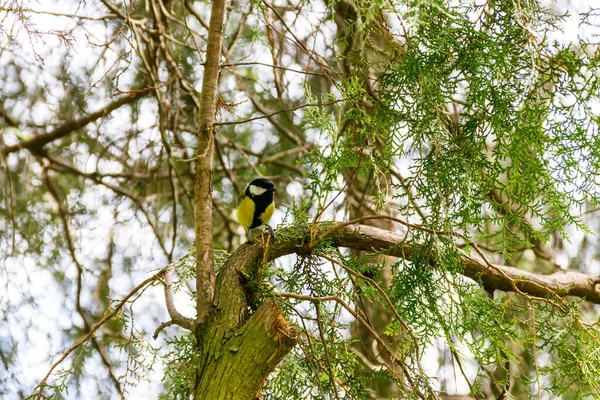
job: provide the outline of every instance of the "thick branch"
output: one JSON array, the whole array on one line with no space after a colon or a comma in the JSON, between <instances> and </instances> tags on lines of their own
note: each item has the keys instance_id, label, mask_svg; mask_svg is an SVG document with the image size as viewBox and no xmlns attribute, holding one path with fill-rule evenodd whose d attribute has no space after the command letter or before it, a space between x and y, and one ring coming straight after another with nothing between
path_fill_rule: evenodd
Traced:
<instances>
[{"instance_id":1,"label":"thick branch","mask_svg":"<svg viewBox=\"0 0 600 400\"><path fill-rule=\"evenodd\" d=\"M490 263L479 256L468 254L460 249L460 262L464 268L462 274L482 284L487 288L508 291L518 290L528 295L539 297L551 295L584 297L589 302L600 304L600 278L596 278L577 272L558 272L551 275L542 275L529 272L513 267ZM404 243L405 235L400 234L362 225L350 225L342 228L333 234L334 242L337 246L367 251L372 250L378 251L388 249L388 254L399 258L410 259L415 249L414 243Z\"/></svg>"},{"instance_id":2,"label":"thick branch","mask_svg":"<svg viewBox=\"0 0 600 400\"><path fill-rule=\"evenodd\" d=\"M478 255L470 254L462 250L457 250L460 254L459 261L464 267L462 274L480 283L486 288L507 291L518 291L530 296L543 297L551 295L582 297L592 303L600 304L600 279L576 272L560 272L549 275L540 275L508 266L489 263ZM347 225L337 224L318 227L313 246L318 244L319 237L326 232L334 246L374 252L382 252L395 257L410 260L417 249L417 243L406 241L406 232L399 229L395 232L359 224ZM258 244L248 244L240 247L232 256L217 278L217 286L215 305L225 312L238 315L238 324L242 324L244 319L244 308L247 304L244 287L224 283L233 282L241 276L247 276L252 274L258 260L262 260L262 247ZM267 259L272 260L282 256L300 251L309 253L310 249L295 240L270 244Z\"/></svg>"},{"instance_id":3,"label":"thick branch","mask_svg":"<svg viewBox=\"0 0 600 400\"><path fill-rule=\"evenodd\" d=\"M173 323L189 330L193 330L194 324L194 320L190 318L184 316L176 309L175 304L173 290L172 288L173 280L172 276L173 272L169 267L165 273L164 286L165 301L168 313Z\"/></svg>"},{"instance_id":4,"label":"thick branch","mask_svg":"<svg viewBox=\"0 0 600 400\"><path fill-rule=\"evenodd\" d=\"M99 110L81 118L76 120L66 122L49 132L38 135L28 140L25 140L11 146L2 147L2 154L6 155L24 148L36 153L40 152L45 145L53 141L66 136L76 130L81 128L94 121L109 114L122 106L133 102L148 92L145 91L131 91L129 96L123 96Z\"/></svg>"}]
</instances>

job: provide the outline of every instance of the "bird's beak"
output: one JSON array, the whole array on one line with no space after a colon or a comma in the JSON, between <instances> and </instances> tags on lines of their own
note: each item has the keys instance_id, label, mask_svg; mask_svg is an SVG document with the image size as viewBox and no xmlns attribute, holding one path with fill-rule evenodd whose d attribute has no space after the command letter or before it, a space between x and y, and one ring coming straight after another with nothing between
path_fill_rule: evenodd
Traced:
<instances>
[{"instance_id":1,"label":"bird's beak","mask_svg":"<svg viewBox=\"0 0 600 400\"><path fill-rule=\"evenodd\" d=\"M278 191L274 188L270 188L270 191L274 192Z\"/></svg>"}]
</instances>

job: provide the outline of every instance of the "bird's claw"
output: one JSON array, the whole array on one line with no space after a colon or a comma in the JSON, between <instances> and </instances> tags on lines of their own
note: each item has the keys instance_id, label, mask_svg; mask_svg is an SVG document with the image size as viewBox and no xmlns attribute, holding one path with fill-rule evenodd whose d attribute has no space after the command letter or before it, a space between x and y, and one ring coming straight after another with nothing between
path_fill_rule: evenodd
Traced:
<instances>
[{"instance_id":1,"label":"bird's claw","mask_svg":"<svg viewBox=\"0 0 600 400\"><path fill-rule=\"evenodd\" d=\"M276 235L274 230L273 229L270 225L266 225L267 229L268 229L269 233L273 240L277 239L276 238Z\"/></svg>"}]
</instances>

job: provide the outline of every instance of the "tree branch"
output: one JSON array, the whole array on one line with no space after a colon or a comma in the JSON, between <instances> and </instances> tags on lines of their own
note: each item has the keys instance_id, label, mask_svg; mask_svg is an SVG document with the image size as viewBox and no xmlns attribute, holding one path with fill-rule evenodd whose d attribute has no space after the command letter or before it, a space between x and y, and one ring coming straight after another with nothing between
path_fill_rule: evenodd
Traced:
<instances>
[{"instance_id":1,"label":"tree branch","mask_svg":"<svg viewBox=\"0 0 600 400\"><path fill-rule=\"evenodd\" d=\"M536 274L508 266L490 263L478 255L471 255L462 250L457 250L460 254L459 262L464 266L462 274L480 283L486 288L507 291L515 291L515 287L524 294L537 297L556 296L572 296L581 297L592 303L600 304L600 278L596 278L580 273L572 271L566 272L559 272L549 275ZM405 243L405 235L387 231L364 225L351 225L343 227L332 234L335 245L342 247L349 247L357 250L372 251L388 250L387 254L397 257L410 260L415 250L415 243Z\"/></svg>"},{"instance_id":2,"label":"tree branch","mask_svg":"<svg viewBox=\"0 0 600 400\"><path fill-rule=\"evenodd\" d=\"M168 267L165 273L164 282L164 288L165 300L168 313L171 319L172 324L175 324L187 329L193 331L194 325L194 319L183 316L175 307L173 294L172 287L173 280L172 276L173 272L172 267ZM158 333L161 331L157 329L154 338L156 338ZM169 325L162 326L166 324L161 324L162 329L163 328Z\"/></svg>"},{"instance_id":3,"label":"tree branch","mask_svg":"<svg viewBox=\"0 0 600 400\"><path fill-rule=\"evenodd\" d=\"M336 295L317 297L285 292L281 292L277 294L282 297L291 298L313 302L317 307L321 302L328 301L335 301L340 305L357 320L360 324L366 328L383 351L389 356L391 360L398 360L400 359L396 353L389 347L381 337L373 328L371 324L364 319L342 299ZM405 364L399 363L399 365L403 370L404 376L410 385L414 385L414 378ZM396 373L394 367L383 360L387 367L389 372L397 377L399 382L403 381L400 374ZM417 391L416 395L424 399L425 399L424 395ZM317 316L317 324L322 319ZM333 374L329 373L332 377L333 381ZM325 343L323 347L327 347Z\"/></svg>"},{"instance_id":4,"label":"tree branch","mask_svg":"<svg viewBox=\"0 0 600 400\"><path fill-rule=\"evenodd\" d=\"M45 145L53 141L66 136L76 130L81 128L94 121L109 114L113 111L122 106L131 103L147 94L147 91L141 90L139 91L131 91L129 96L120 97L119 99L112 102L99 110L81 118L73 121L68 121L49 132L38 135L30 139L22 141L12 146L7 146L2 148L2 154L5 155L23 149L27 149L33 152L39 153Z\"/></svg>"},{"instance_id":5,"label":"tree branch","mask_svg":"<svg viewBox=\"0 0 600 400\"><path fill-rule=\"evenodd\" d=\"M217 109L217 93L219 78L221 51L223 38L224 22L226 0L213 0L212 5L202 86L202 93L200 103L196 165L194 186L195 192L195 227L196 265L197 321L202 322L208 313L213 302L215 283L213 244L212 205L212 174L214 151L214 126Z\"/></svg>"},{"instance_id":6,"label":"tree branch","mask_svg":"<svg viewBox=\"0 0 600 400\"><path fill-rule=\"evenodd\" d=\"M280 231L278 238L291 237L277 242L243 244L231 255L217 276L213 312L197 329L200 356L208 367L199 374L200 385L198 389L207 387L209 379L224 368L218 360L221 355L229 354L226 349L239 349L231 343L251 320L256 320L256 313L251 317L247 282L267 262L288 254L308 254L326 239L333 247L344 247L367 252L374 252L404 259L411 260L421 246L419 242L406 240L412 231L425 228L406 223L394 232L366 225L341 223L321 223L309 226L303 231L296 227ZM600 280L575 272L559 273L547 276L535 274L507 266L489 263L482 255L472 255L458 248L459 260L463 267L462 274L480 283L486 288L517 292L530 298L545 300L546 296L571 296L585 297L587 301L600 304ZM449 235L460 239L460 235L451 232L426 230L433 235ZM431 249L431 267L439 267L435 249ZM291 347L277 348L280 361ZM314 301L333 300L341 304L338 297L322 297ZM358 323L368 325L359 314L355 313ZM287 297L300 298L298 294L286 294ZM377 343L385 350L386 343ZM226 365L232 365L232 361L227 361ZM353 311L348 305L347 311ZM558 304L550 299L553 304Z\"/></svg>"},{"instance_id":7,"label":"tree branch","mask_svg":"<svg viewBox=\"0 0 600 400\"><path fill-rule=\"evenodd\" d=\"M456 249L459 253L459 262L463 265L462 275L472 279L487 288L508 291L517 291L525 295L538 297L555 296L571 296L580 297L591 303L600 304L600 279L577 272L559 272L549 275L537 274L504 265L490 263L479 255L469 254L465 250ZM311 245L317 246L325 234L334 247L343 247L370 252L384 252L389 255L410 261L417 248L416 242L406 242L407 228L400 228L393 232L361 224L346 225L342 223L316 225L311 235L315 239ZM263 260L261 244L255 243L240 246L218 275L215 302L217 307L223 306L222 302L228 301L227 309L238 313L246 306L245 289L242 285L229 285L225 282L235 282L241 276L250 276L258 261ZM288 254L311 251L307 244L297 239L269 244L267 259L272 260ZM298 236L298 229L294 228L295 236ZM279 237L286 237L283 232ZM431 257L433 265L435 257Z\"/></svg>"},{"instance_id":8,"label":"tree branch","mask_svg":"<svg viewBox=\"0 0 600 400\"><path fill-rule=\"evenodd\" d=\"M47 380L51 375L55 368L71 354L76 349L84 344L94 337L97 330L108 321L115 316L128 301L131 297L156 281L165 273L166 269L164 269L159 271L139 284L128 294L120 301L116 304L112 310L107 309L102 319L93 326L86 335L80 338L79 340L63 353L61 357L52 365L50 369L40 382L35 392L31 397L39 400L46 397L43 393Z\"/></svg>"},{"instance_id":9,"label":"tree branch","mask_svg":"<svg viewBox=\"0 0 600 400\"><path fill-rule=\"evenodd\" d=\"M166 247L165 241L159 231L157 222L152 220L150 213L144 205L144 200L143 196L134 193L120 186L110 183L103 179L103 175L96 173L98 172L87 173L80 170L73 165L53 157L46 155L45 158L51 163L50 168L60 172L65 172L75 174L90 179L94 182L107 188L117 194L129 198L141 211L152 230L158 243L167 259L170 259L169 251Z\"/></svg>"},{"instance_id":10,"label":"tree branch","mask_svg":"<svg viewBox=\"0 0 600 400\"><path fill-rule=\"evenodd\" d=\"M54 200L58 209L58 214L62 222L67 245L71 258L77 269L76 290L76 298L75 300L76 308L83 321L85 330L88 332L92 329L90 322L89 313L83 306L81 302L82 294L82 285L84 269L76 254L75 246L70 228L69 219L70 213L65 202L61 200L58 189L48 173L48 165L43 166L42 179L45 183L51 196ZM107 369L110 377L114 384L121 398L123 398L123 390L119 381L115 374L105 347L92 335L91 340L93 345L97 350L100 357Z\"/></svg>"}]
</instances>

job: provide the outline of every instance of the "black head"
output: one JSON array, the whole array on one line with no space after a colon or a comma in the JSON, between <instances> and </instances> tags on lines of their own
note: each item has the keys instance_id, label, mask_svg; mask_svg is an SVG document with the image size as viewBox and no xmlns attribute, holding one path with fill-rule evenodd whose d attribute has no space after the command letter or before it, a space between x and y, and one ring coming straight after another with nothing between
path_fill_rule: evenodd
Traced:
<instances>
[{"instance_id":1,"label":"black head","mask_svg":"<svg viewBox=\"0 0 600 400\"><path fill-rule=\"evenodd\" d=\"M249 196L254 197L267 195L272 197L272 193L276 191L274 184L270 180L262 178L253 180L246 189L246 195Z\"/></svg>"},{"instance_id":2,"label":"black head","mask_svg":"<svg viewBox=\"0 0 600 400\"><path fill-rule=\"evenodd\" d=\"M274 184L270 180L263 178L258 178L260 179L255 179L249 184L252 185L257 186L261 188L268 189L274 189Z\"/></svg>"}]
</instances>

